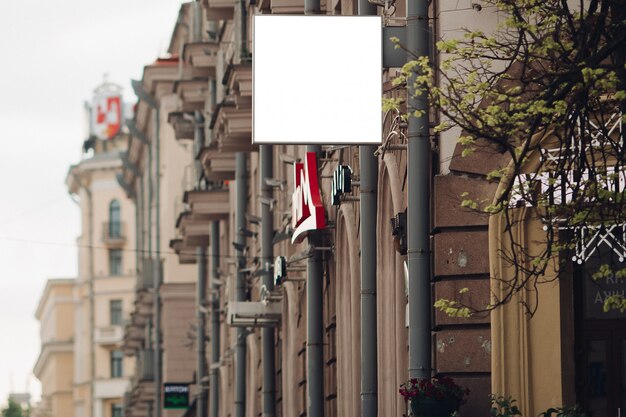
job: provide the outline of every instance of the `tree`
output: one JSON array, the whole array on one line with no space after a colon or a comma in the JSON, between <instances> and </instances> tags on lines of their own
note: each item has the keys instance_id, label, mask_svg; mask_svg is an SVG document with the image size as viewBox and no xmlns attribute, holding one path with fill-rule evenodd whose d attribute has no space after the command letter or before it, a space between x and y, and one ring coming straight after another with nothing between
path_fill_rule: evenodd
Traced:
<instances>
[{"instance_id":1,"label":"tree","mask_svg":"<svg viewBox=\"0 0 626 417\"><path fill-rule=\"evenodd\" d=\"M436 306L453 315L461 316L492 309L510 301L522 290L529 290L536 295L537 285L548 280L546 271L554 269L557 276L567 269L570 261L581 262L580 248L588 244L590 235L615 231L617 250L612 253L615 262L601 265L592 276L597 279L612 276L626 278L626 268L614 269L611 265L623 263L626 256L624 239L626 232L626 177L623 121L626 97L626 3L618 0L488 0L486 5L496 6L507 19L494 33L467 30L460 39L444 39L437 44L441 59L435 64L426 57L416 57L405 65L395 83L414 83L418 94L427 92L431 104L443 116L434 130L438 132L457 126L462 129L463 156L467 157L485 147L507 154L511 161L508 166L489 172L487 179L501 183L494 201L477 201L462 195L462 206L492 216L501 216L505 221L505 240L499 255L512 267L510 275L490 277L500 282L503 292L483 309L472 309L458 300L438 300ZM545 232L543 240L530 246L520 241L515 231L520 222L530 219L541 221ZM626 299L619 294L605 299L605 310L616 309L626 312ZM400 100L388 100L384 106L400 108ZM531 315L538 304L522 302Z\"/></svg>"},{"instance_id":2,"label":"tree","mask_svg":"<svg viewBox=\"0 0 626 417\"><path fill-rule=\"evenodd\" d=\"M7 407L1 411L1 417L28 417L29 414L27 410L23 410L19 403L18 403L11 398L9 398Z\"/></svg>"}]
</instances>

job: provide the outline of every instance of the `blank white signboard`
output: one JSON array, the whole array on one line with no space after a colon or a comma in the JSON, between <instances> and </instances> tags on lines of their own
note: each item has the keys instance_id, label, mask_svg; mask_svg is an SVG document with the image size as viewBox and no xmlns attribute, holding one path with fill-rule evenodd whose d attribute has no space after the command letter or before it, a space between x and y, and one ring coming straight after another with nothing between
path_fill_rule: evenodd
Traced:
<instances>
[{"instance_id":1,"label":"blank white signboard","mask_svg":"<svg viewBox=\"0 0 626 417\"><path fill-rule=\"evenodd\" d=\"M380 16L301 16L257 15L254 19L253 58L253 142L259 144L265 143L280 144L372 144L381 143L382 127L382 22Z\"/></svg>"}]
</instances>

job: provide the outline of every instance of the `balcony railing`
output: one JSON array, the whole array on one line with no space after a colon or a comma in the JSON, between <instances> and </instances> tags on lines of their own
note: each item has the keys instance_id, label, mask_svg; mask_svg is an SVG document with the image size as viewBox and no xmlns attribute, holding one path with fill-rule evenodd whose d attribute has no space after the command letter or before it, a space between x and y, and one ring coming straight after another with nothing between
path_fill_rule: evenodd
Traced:
<instances>
[{"instance_id":1,"label":"balcony railing","mask_svg":"<svg viewBox=\"0 0 626 417\"><path fill-rule=\"evenodd\" d=\"M125 224L124 222L104 222L102 228L102 241L105 245L114 246L123 244L126 241Z\"/></svg>"},{"instance_id":2,"label":"balcony railing","mask_svg":"<svg viewBox=\"0 0 626 417\"><path fill-rule=\"evenodd\" d=\"M110 325L106 326L98 327L95 329L94 338L95 343L103 345L112 345L120 343L123 339L123 327L120 325Z\"/></svg>"}]
</instances>

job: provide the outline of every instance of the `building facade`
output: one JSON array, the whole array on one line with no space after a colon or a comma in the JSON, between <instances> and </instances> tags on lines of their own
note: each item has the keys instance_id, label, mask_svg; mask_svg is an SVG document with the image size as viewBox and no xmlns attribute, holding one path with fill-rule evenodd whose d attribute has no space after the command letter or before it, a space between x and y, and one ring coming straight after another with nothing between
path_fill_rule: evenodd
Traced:
<instances>
[{"instance_id":1,"label":"building facade","mask_svg":"<svg viewBox=\"0 0 626 417\"><path fill-rule=\"evenodd\" d=\"M338 205L330 205L333 173L338 165L350 165L355 181L361 177L358 147L323 147L319 160L319 186L328 227L320 234L319 250L311 249L307 241L291 244L294 165L307 158L305 146L275 145L270 149L271 177L261 175L260 148L251 144L252 67L251 62L251 17L255 14L304 14L303 1L271 1L238 5L208 1L183 4L172 38L169 58L159 59L144 69L143 79L135 83L139 98L128 150L128 162L119 181L137 206L140 229L139 252L151 254L138 263L149 281L145 292L137 291L133 317L125 333L125 351L140 360L147 355L153 362L155 322L160 321L162 364L160 383L179 382L191 384L191 409L184 411L163 410L168 415L254 416L263 414L288 416L312 414L310 391L321 392L323 415L361 415L361 375L360 344L361 324L360 210L358 187ZM400 249L391 221L406 211L406 126L396 113L384 114L383 146L377 150L376 298L377 410L379 415L401 415L408 411L397 387L408 378L407 295L405 273L406 253ZM439 297L469 285L484 302L489 295L487 225L483 218L440 211L460 206L451 192L477 180L452 177L448 162L455 146L442 146L441 167L434 165L431 172L445 174L434 178L435 246L433 292ZM463 410L463 416L487 414L491 389L491 334L489 317L461 320L436 314L433 325L433 372L448 375L473 392ZM179 363L180 374L168 374L167 357L186 339L168 327L167 290L173 271L180 271L176 279L189 283L188 297L175 307L179 314L171 325L182 331L193 321L205 348L202 361L198 356L198 333L192 332L194 362ZM312 390L308 331L307 264L314 255L323 266L320 319L322 361L317 363L322 384ZM127 416L155 415L164 398L156 398L155 377L151 372L127 394ZM271 289L262 277L275 274L273 257L267 260L261 240L264 207L270 207L273 256L283 256L288 277ZM437 31L445 32L476 11L469 4L432 9L438 16ZM322 14L357 14L357 2L321 3ZM269 358L263 332L268 325L275 331L270 351L274 361L271 381L263 378ZM390 84L395 69L385 69L382 82L385 95L401 97L404 93ZM388 21L399 25L404 23L407 9L399 3ZM462 251L468 261L457 267L446 258ZM154 286L154 260L162 264L161 285ZM163 209L160 221L152 203L156 197ZM169 162L155 162L157 152L174 158ZM466 227L479 243L462 240ZM274 398L274 410L267 413L266 398ZM156 227L160 227L160 249L155 248ZM158 187L170 194L150 195ZM206 291L193 295L192 284ZM149 293L158 287L159 298Z\"/></svg>"},{"instance_id":2,"label":"building facade","mask_svg":"<svg viewBox=\"0 0 626 417\"><path fill-rule=\"evenodd\" d=\"M123 154L128 141L127 136L120 131L108 139L89 138L85 143L83 160L69 168L66 183L69 191L81 208L81 234L78 238L78 274L73 287L74 311L74 329L73 350L74 358L72 388L74 416L107 417L117 417L122 415L122 398L129 384L129 377L134 374L135 361L124 356L121 347L124 327L128 320L134 298L135 274L135 253L134 248L135 232L134 209L115 179L123 164Z\"/></svg>"},{"instance_id":3,"label":"building facade","mask_svg":"<svg viewBox=\"0 0 626 417\"><path fill-rule=\"evenodd\" d=\"M42 347L39 357L34 367L33 373L41 381L42 387L41 399L36 408L34 414L42 417L65 416L74 416L73 393L74 344L74 302L73 295L75 279L52 279L47 281L46 286L40 299L35 315L36 319L40 322L40 335Z\"/></svg>"},{"instance_id":4,"label":"building facade","mask_svg":"<svg viewBox=\"0 0 626 417\"><path fill-rule=\"evenodd\" d=\"M401 416L409 412L397 389L409 376L409 327L416 318L409 314L409 277L407 261L407 213L409 194L408 125L397 111L385 112L380 147L338 146L252 145L252 16L260 14L383 14L386 26L405 26L408 6L404 3L361 4L352 0L265 0L239 3L206 0L182 4L167 55L144 67L142 79L132 82L138 98L127 141L119 142L113 157L97 141L94 156L71 168L67 186L81 199L83 230L80 273L73 290L76 302L74 416L116 416L123 388L125 417L376 416ZM622 317L592 315L587 299L596 300L580 269L573 268L570 274L540 286L535 294L541 299L534 316L528 316L518 299L487 314L453 318L433 309L424 344L431 347L428 374L452 377L471 392L460 411L463 417L488 415L490 393L516 397L524 415L536 415L550 407L579 403L597 412L624 403L623 392L600 390L602 384L623 379L624 325ZM501 256L504 226L495 216L485 216L462 208L461 195L468 190L474 199L492 201L499 186L487 174L510 163L504 153L485 147L462 158L461 131L453 129L441 134L432 131L428 166L430 263L430 299L454 299L468 288L464 302L481 309L500 291L495 277L508 273ZM430 1L431 42L460 35L460 27L491 32L504 17L496 8L469 1ZM124 239L102 242L109 252L94 249L98 226L112 218L113 201L120 201L120 220L126 224ZM407 101L405 87L392 84L399 68L382 68L382 95ZM541 225L522 218L520 235L528 248L536 244ZM175 408L164 389L174 383L189 394L189 403ZM120 297L123 315L130 313L122 332L112 322L114 297ZM120 265L123 277L112 278L111 251L128 248ZM297 236L306 213L318 215L314 229ZM131 380L113 378L113 358L124 352L122 375ZM330 68L321 78L338 76L342 68ZM103 366L110 354L111 374Z\"/></svg>"}]
</instances>

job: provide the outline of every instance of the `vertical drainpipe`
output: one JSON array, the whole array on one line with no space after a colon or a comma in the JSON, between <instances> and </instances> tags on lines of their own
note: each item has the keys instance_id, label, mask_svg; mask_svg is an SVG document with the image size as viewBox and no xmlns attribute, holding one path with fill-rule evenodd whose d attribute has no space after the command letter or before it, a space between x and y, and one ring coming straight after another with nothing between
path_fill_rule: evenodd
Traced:
<instances>
[{"instance_id":1,"label":"vertical drainpipe","mask_svg":"<svg viewBox=\"0 0 626 417\"><path fill-rule=\"evenodd\" d=\"M161 237L160 230L161 226L160 217L160 207L161 203L160 198L160 110L157 102L154 107L155 117L155 200L156 204L155 211L155 245L156 259L153 260L154 292L154 310L155 352L154 356L155 364L155 417L161 417L162 413L162 351L161 344L162 340L161 335L161 311L160 288L162 279L161 254Z\"/></svg>"},{"instance_id":2,"label":"vertical drainpipe","mask_svg":"<svg viewBox=\"0 0 626 417\"><path fill-rule=\"evenodd\" d=\"M273 327L263 327L261 331L262 339L263 387L263 417L275 417L276 411L275 362L275 332ZM270 292L274 286L271 270L273 258L273 214L269 204L260 202L261 224L261 263L264 273L262 279L262 283ZM260 165L259 186L263 199L273 199L273 190L264 180L273 177L273 145L259 145L259 152Z\"/></svg>"},{"instance_id":3,"label":"vertical drainpipe","mask_svg":"<svg viewBox=\"0 0 626 417\"><path fill-rule=\"evenodd\" d=\"M307 417L324 417L324 383L323 336L324 332L323 319L323 279L324 275L323 264L323 253L315 248L321 246L323 237L320 231L311 231L308 236L309 254L307 269L306 295L307 299L307 345L306 349L307 361ZM319 15L321 11L319 0L305 0L304 9L305 15ZM307 145L307 152L315 152L319 156L321 152L321 145Z\"/></svg>"},{"instance_id":4,"label":"vertical drainpipe","mask_svg":"<svg viewBox=\"0 0 626 417\"><path fill-rule=\"evenodd\" d=\"M220 361L220 319L219 310L220 306L219 293L219 243L220 225L219 221L213 221L211 227L211 232L210 239L212 276L211 287L212 292L211 307L211 360L210 383L210 396L209 400L210 412L210 417L218 417L219 407L219 372L218 365Z\"/></svg>"},{"instance_id":5,"label":"vertical drainpipe","mask_svg":"<svg viewBox=\"0 0 626 417\"><path fill-rule=\"evenodd\" d=\"M139 273L139 266L141 254L140 230L140 224L139 219L141 207L141 200L142 196L140 192L140 186L138 185L137 186L134 191L135 221L135 249L136 247L135 256L135 274L138 275ZM141 180L136 177L137 185Z\"/></svg>"},{"instance_id":6,"label":"vertical drainpipe","mask_svg":"<svg viewBox=\"0 0 626 417\"><path fill-rule=\"evenodd\" d=\"M90 325L89 323L90 332L89 336L90 340L90 396L92 416L96 415L95 389L94 385L95 381L95 340L94 336L95 328L95 311L94 288L95 269L94 268L94 238L93 197L90 189L82 183L76 174L72 174L79 185L85 192L88 198L88 214L89 232L88 236L89 242L89 253L88 257L89 267L89 283L88 287L89 297L89 307Z\"/></svg>"},{"instance_id":7,"label":"vertical drainpipe","mask_svg":"<svg viewBox=\"0 0 626 417\"><path fill-rule=\"evenodd\" d=\"M361 304L360 331L361 335L361 411L362 417L376 417L378 412L377 333L376 275L377 269L377 238L376 234L377 218L377 205L378 159L375 155L376 147L371 145L364 145L359 147L360 183L360 264L361 286L360 292ZM376 6L365 0L358 0L358 14L362 16L367 15L376 15L377 11Z\"/></svg>"},{"instance_id":8,"label":"vertical drainpipe","mask_svg":"<svg viewBox=\"0 0 626 417\"><path fill-rule=\"evenodd\" d=\"M140 236L138 243L138 252L139 258L137 267L139 274L139 270L142 266L142 260L145 255L144 253L145 249L145 242L146 238L144 234L145 232L145 222L144 224L145 214L144 212L145 208L145 191L144 180L142 176L137 179L139 189L138 194L138 223L139 227L138 232Z\"/></svg>"},{"instance_id":9,"label":"vertical drainpipe","mask_svg":"<svg viewBox=\"0 0 626 417\"><path fill-rule=\"evenodd\" d=\"M206 394L204 388L205 371L206 367L205 360L205 336L206 332L205 325L205 314L203 311L206 304L206 285L207 275L206 252L206 248L203 246L197 248L197 262L198 266L197 287L197 304L196 308L197 316L197 338L196 342L197 352L196 382L199 390L196 401L196 417L206 417Z\"/></svg>"},{"instance_id":10,"label":"vertical drainpipe","mask_svg":"<svg viewBox=\"0 0 626 417\"><path fill-rule=\"evenodd\" d=\"M152 211L154 202L153 195L153 175L152 173L153 159L152 142L150 142L148 146L148 182L147 186L148 190L148 202L147 206L148 216L147 222L148 236L148 256L151 260L153 255L152 250L153 246L152 231Z\"/></svg>"},{"instance_id":11,"label":"vertical drainpipe","mask_svg":"<svg viewBox=\"0 0 626 417\"><path fill-rule=\"evenodd\" d=\"M241 62L245 62L249 60L250 57L248 49L247 40L247 15L246 0L239 0L240 14L240 58Z\"/></svg>"},{"instance_id":12,"label":"vertical drainpipe","mask_svg":"<svg viewBox=\"0 0 626 417\"><path fill-rule=\"evenodd\" d=\"M246 221L245 217L247 196L247 154L244 152L236 152L236 228L235 239L237 244L242 248L245 246L246 240L243 231L246 227ZM238 326L237 330L235 354L235 378L236 382L235 391L235 417L245 417L246 371L246 329ZM235 301L245 301L246 295L246 280L245 273L241 271L245 266L245 257L243 249L237 249L237 268Z\"/></svg>"},{"instance_id":13,"label":"vertical drainpipe","mask_svg":"<svg viewBox=\"0 0 626 417\"><path fill-rule=\"evenodd\" d=\"M88 236L89 244L88 261L89 265L88 278L89 312L89 320L90 360L90 382L89 386L90 392L91 410L92 416L96 415L94 396L95 392L94 384L95 378L95 344L94 333L95 325L94 288L93 281L95 276L94 263L94 241L93 228L94 224L93 217L93 197L90 189L83 184L75 173L71 173L77 184L86 192L88 199Z\"/></svg>"},{"instance_id":14,"label":"vertical drainpipe","mask_svg":"<svg viewBox=\"0 0 626 417\"><path fill-rule=\"evenodd\" d=\"M200 1L194 1L191 6L193 11L192 17L193 16L191 36L191 42L200 42L202 39L202 32L203 28L202 21L202 11L203 13L202 7Z\"/></svg>"},{"instance_id":15,"label":"vertical drainpipe","mask_svg":"<svg viewBox=\"0 0 626 417\"><path fill-rule=\"evenodd\" d=\"M197 335L196 344L197 352L196 379L198 391L196 403L196 417L207 417L207 397L205 388L206 366L205 349L206 327L206 318L205 314L207 278L207 270L206 247L202 246L197 248L197 262L198 266L197 287L197 304L196 308L197 320ZM204 142L204 120L201 111L195 111L194 118L194 152L201 147ZM200 189L201 185L199 171L199 161L196 161L196 170L195 174L196 184L196 189ZM199 8L199 3L195 2L194 5ZM196 18L199 13L196 9Z\"/></svg>"},{"instance_id":16,"label":"vertical drainpipe","mask_svg":"<svg viewBox=\"0 0 626 417\"><path fill-rule=\"evenodd\" d=\"M407 210L408 240L409 306L409 378L427 378L431 376L431 293L430 248L430 151L428 101L425 92L415 97L414 76L408 80L409 114L415 109L424 113L418 117L411 115L408 120L408 206ZM428 0L409 0L407 4L407 49L417 56L428 56L429 47ZM407 55L407 60L412 58Z\"/></svg>"}]
</instances>

